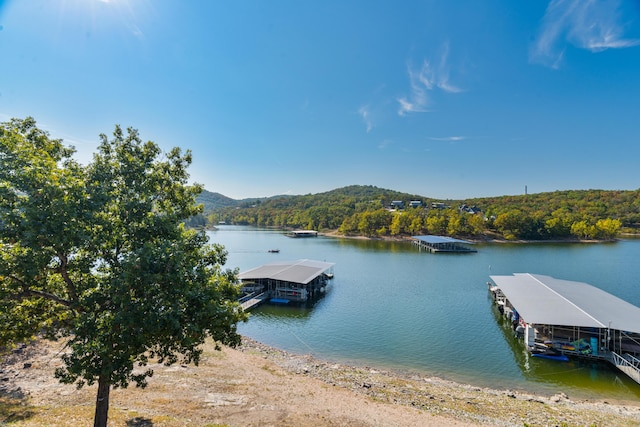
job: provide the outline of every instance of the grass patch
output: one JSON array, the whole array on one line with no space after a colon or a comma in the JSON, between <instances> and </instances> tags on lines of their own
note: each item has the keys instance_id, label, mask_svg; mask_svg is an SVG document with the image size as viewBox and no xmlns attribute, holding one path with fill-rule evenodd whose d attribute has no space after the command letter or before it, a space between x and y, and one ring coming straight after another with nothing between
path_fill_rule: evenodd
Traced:
<instances>
[{"instance_id":1,"label":"grass patch","mask_svg":"<svg viewBox=\"0 0 640 427\"><path fill-rule=\"evenodd\" d=\"M34 408L27 404L25 399L19 399L3 396L0 399L0 423L11 423L23 420L28 419L34 416Z\"/></svg>"},{"instance_id":2,"label":"grass patch","mask_svg":"<svg viewBox=\"0 0 640 427\"><path fill-rule=\"evenodd\" d=\"M0 423L5 423L14 426L26 426L35 427L57 425L91 425L93 420L94 412L93 408L79 406L69 407L58 407L36 406L26 405L22 404L18 405L10 404L6 406L4 402L0 404L0 412L2 416ZM5 411L9 411L6 417Z\"/></svg>"}]
</instances>

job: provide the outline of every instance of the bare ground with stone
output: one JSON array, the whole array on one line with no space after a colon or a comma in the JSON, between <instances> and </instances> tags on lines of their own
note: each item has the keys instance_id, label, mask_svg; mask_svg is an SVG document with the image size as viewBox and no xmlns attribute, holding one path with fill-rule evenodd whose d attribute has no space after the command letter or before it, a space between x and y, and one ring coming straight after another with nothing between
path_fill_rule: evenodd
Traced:
<instances>
[{"instance_id":1,"label":"bare ground with stone","mask_svg":"<svg viewBox=\"0 0 640 427\"><path fill-rule=\"evenodd\" d=\"M112 390L109 420L109 426L435 426L640 426L640 405L616 405L604 402L576 401L563 394L549 397L537 396L506 390L492 390L432 378L324 362L310 356L290 354L245 338L240 348L215 351L212 343L207 343L200 366L149 366L156 371L145 390L134 388ZM75 426L92 424L96 387L77 388L58 383L52 373L60 364L61 342L53 343L40 341L20 349L3 358L0 368L0 425L25 426Z\"/></svg>"}]
</instances>

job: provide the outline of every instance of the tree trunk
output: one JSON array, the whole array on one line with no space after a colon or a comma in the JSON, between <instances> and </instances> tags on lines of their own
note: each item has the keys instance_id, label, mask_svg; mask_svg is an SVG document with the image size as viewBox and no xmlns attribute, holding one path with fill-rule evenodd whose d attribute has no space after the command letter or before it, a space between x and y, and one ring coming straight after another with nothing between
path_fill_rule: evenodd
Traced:
<instances>
[{"instance_id":1,"label":"tree trunk","mask_svg":"<svg viewBox=\"0 0 640 427\"><path fill-rule=\"evenodd\" d=\"M105 377L101 376L98 381L98 389L95 409L94 422L94 427L106 427L107 423L109 404L110 384Z\"/></svg>"}]
</instances>

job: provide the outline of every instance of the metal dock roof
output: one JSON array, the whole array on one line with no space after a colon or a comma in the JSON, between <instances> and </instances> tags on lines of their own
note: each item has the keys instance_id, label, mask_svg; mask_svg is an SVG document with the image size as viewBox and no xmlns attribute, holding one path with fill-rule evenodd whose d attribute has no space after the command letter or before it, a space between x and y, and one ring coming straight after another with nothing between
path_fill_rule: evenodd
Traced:
<instances>
[{"instance_id":1,"label":"metal dock roof","mask_svg":"<svg viewBox=\"0 0 640 427\"><path fill-rule=\"evenodd\" d=\"M467 241L446 236L428 235L422 235L420 236L412 236L413 238L424 242L430 244L454 243L473 244L473 242Z\"/></svg>"},{"instance_id":2,"label":"metal dock roof","mask_svg":"<svg viewBox=\"0 0 640 427\"><path fill-rule=\"evenodd\" d=\"M334 265L334 263L330 263L305 259L292 261L275 262L263 265L252 269L245 272L241 272L238 277L243 280L260 279L271 279L303 284L307 284Z\"/></svg>"},{"instance_id":3,"label":"metal dock roof","mask_svg":"<svg viewBox=\"0 0 640 427\"><path fill-rule=\"evenodd\" d=\"M557 279L550 276L526 273L516 273L508 276L489 276L493 281L520 314L525 321L535 324L558 325L601 328L610 328L628 332L640 333L640 308L600 289L586 283Z\"/></svg>"}]
</instances>

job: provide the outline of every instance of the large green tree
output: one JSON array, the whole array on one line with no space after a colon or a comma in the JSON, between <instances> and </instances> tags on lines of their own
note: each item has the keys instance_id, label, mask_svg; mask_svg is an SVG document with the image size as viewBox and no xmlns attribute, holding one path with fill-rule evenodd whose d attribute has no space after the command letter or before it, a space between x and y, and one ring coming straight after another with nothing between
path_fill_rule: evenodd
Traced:
<instances>
[{"instance_id":1,"label":"large green tree","mask_svg":"<svg viewBox=\"0 0 640 427\"><path fill-rule=\"evenodd\" d=\"M187 184L191 154L175 149L165 154L152 142L143 143L135 129L128 129L126 134L117 125L111 139L101 134L98 151L88 165L83 166L72 160L73 151L38 128L33 118L15 119L0 126L0 347L42 334L50 338L67 337L67 350L62 357L64 364L56 373L61 382L79 386L98 384L94 425L106 426L111 387L126 387L132 382L143 388L154 371L144 368L152 358L166 364L198 362L203 342L210 336L217 344L238 345L237 323L247 318L236 301L238 293L236 271L223 270L227 255L222 245L209 245L205 233L186 229L183 222L201 211L194 203L201 186Z\"/></svg>"}]
</instances>

